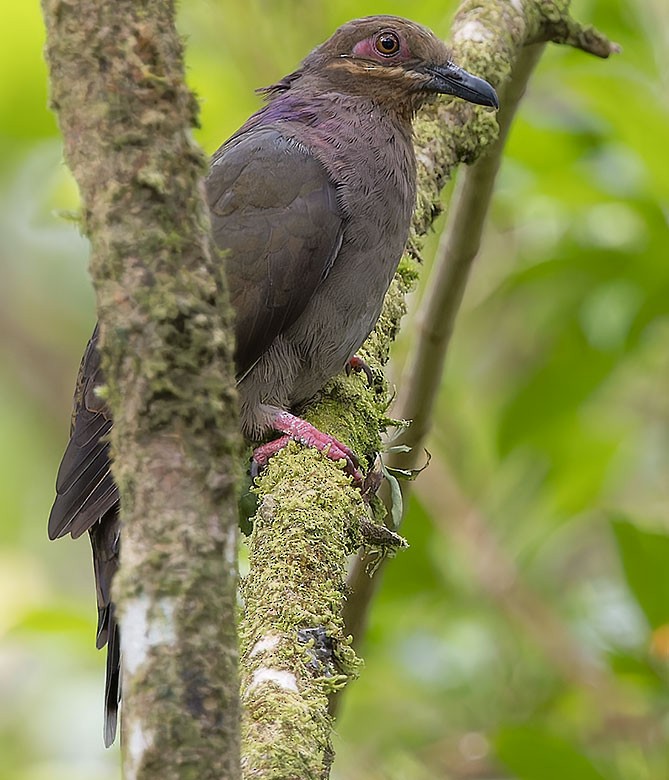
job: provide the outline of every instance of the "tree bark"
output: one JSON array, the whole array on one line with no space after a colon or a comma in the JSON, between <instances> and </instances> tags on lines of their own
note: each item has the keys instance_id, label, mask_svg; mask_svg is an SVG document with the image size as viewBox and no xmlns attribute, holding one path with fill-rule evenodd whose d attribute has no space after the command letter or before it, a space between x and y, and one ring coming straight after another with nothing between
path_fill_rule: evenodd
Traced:
<instances>
[{"instance_id":1,"label":"tree bark","mask_svg":"<svg viewBox=\"0 0 669 780\"><path fill-rule=\"evenodd\" d=\"M237 583L237 488L239 443L229 309L221 260L212 244L203 181L207 162L189 135L197 120L197 102L184 84L182 46L174 26L174 3L156 0L43 0L52 104L61 124L67 161L79 185L82 201L82 225L91 242L91 270L97 298L107 402L113 412L113 472L121 494L123 532L121 569L113 587L123 636L123 762L126 779L239 778L239 710L235 606Z\"/></svg>"}]
</instances>

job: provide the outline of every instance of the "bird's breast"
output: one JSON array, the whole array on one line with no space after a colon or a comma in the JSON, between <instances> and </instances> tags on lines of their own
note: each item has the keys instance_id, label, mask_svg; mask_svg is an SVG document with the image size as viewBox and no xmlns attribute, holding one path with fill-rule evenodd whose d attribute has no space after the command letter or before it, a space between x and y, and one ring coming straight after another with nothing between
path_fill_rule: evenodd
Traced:
<instances>
[{"instance_id":1,"label":"bird's breast","mask_svg":"<svg viewBox=\"0 0 669 780\"><path fill-rule=\"evenodd\" d=\"M382 116L371 112L358 112L347 120L322 124L313 130L308 142L336 185L339 204L345 217L342 246L328 275L310 301L304 313L286 335L305 357L304 371L295 386L301 391L292 398L296 402L307 398L319 389L325 381L338 372L371 332L380 313L385 295L395 272L406 242L415 201L415 161L409 128L399 128Z\"/></svg>"},{"instance_id":2,"label":"bird's breast","mask_svg":"<svg viewBox=\"0 0 669 780\"><path fill-rule=\"evenodd\" d=\"M350 221L349 238L373 244L380 239L392 244L399 240L404 243L415 201L415 162L410 126L396 118L391 117L373 106L351 110L351 105L344 110L334 110L322 123L310 129L314 142L315 150L337 187L341 208ZM364 230L355 231L357 224L365 225Z\"/></svg>"}]
</instances>

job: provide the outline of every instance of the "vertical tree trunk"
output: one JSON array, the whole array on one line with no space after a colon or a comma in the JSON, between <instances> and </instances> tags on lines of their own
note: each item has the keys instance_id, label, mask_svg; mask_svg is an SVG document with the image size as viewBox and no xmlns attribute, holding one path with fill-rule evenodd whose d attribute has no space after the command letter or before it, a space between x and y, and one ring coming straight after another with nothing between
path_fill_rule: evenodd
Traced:
<instances>
[{"instance_id":1,"label":"vertical tree trunk","mask_svg":"<svg viewBox=\"0 0 669 780\"><path fill-rule=\"evenodd\" d=\"M218 778L239 777L239 710L235 605L237 582L237 487L239 442L229 310L221 261L212 245L203 183L206 161L189 136L197 120L197 104L183 81L182 45L174 27L174 3L163 0L43 0L52 100L63 133L66 159L80 187L84 230L92 243L91 269L97 296L107 400L115 419L112 438L115 478L120 488L123 526L121 568L115 586L123 640L123 761L126 778Z\"/></svg>"}]
</instances>

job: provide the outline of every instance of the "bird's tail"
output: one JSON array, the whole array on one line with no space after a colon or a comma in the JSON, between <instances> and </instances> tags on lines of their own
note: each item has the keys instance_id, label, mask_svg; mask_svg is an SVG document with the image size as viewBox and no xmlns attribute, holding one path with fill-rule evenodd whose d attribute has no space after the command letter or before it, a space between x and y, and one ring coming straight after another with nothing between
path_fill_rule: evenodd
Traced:
<instances>
[{"instance_id":1,"label":"bird's tail","mask_svg":"<svg viewBox=\"0 0 669 780\"><path fill-rule=\"evenodd\" d=\"M121 693L120 662L120 630L116 620L111 590L112 582L119 565L120 539L120 521L118 515L118 506L114 506L101 520L89 529L92 549L97 598L98 618L96 645L99 649L107 645L104 705L104 743L107 748L113 743L116 734L119 704Z\"/></svg>"}]
</instances>

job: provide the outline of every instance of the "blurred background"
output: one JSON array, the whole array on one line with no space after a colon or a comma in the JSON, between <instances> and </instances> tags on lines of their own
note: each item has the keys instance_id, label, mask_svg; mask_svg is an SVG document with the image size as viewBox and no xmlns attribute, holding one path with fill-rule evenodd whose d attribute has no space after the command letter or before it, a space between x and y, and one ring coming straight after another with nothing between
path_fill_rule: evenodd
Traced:
<instances>
[{"instance_id":1,"label":"blurred background","mask_svg":"<svg viewBox=\"0 0 669 780\"><path fill-rule=\"evenodd\" d=\"M483 247L458 320L430 447L434 460L416 483L403 531L412 545L388 565L362 650L367 668L347 692L336 732L336 780L420 780L431 778L494 780L661 780L669 777L669 10L666 0L580 0L572 5L577 18L595 24L623 46L623 54L605 62L555 45L546 51L511 134ZM0 72L0 780L119 780L117 749L102 749L103 654L94 649L95 607L88 541L48 543L45 530L56 472L68 432L72 389L80 356L95 320L85 241L67 215L77 209L77 191L62 161L58 130L47 105L47 75L42 56L44 37L38 3L1 0ZM187 40L188 78L203 104L198 139L210 153L260 104L253 90L277 80L345 20L370 13L397 13L427 24L445 38L456 4L450 0L336 0L326 3L304 0L182 0L179 25ZM395 379L412 340L410 316L396 350ZM438 242L439 222L426 253L426 265Z\"/></svg>"}]
</instances>

